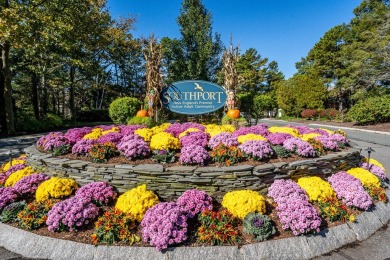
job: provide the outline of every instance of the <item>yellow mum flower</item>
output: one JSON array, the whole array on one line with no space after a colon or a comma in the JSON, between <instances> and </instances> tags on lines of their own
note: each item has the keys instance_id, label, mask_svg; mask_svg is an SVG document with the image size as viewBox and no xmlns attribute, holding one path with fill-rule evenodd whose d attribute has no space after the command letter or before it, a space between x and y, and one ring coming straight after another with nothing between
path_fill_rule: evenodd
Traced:
<instances>
[{"instance_id":1,"label":"yellow mum flower","mask_svg":"<svg viewBox=\"0 0 390 260\"><path fill-rule=\"evenodd\" d=\"M226 132L231 133L235 131L235 127L231 125L225 125L207 124L209 125L205 125L206 129L205 132L209 134L212 137L223 132Z\"/></svg>"},{"instance_id":2,"label":"yellow mum flower","mask_svg":"<svg viewBox=\"0 0 390 260\"><path fill-rule=\"evenodd\" d=\"M267 129L270 131L268 132L273 133L285 133L293 135L294 137L298 137L299 135L299 131L293 128L287 127L280 127L274 126Z\"/></svg>"},{"instance_id":3,"label":"yellow mum flower","mask_svg":"<svg viewBox=\"0 0 390 260\"><path fill-rule=\"evenodd\" d=\"M101 128L96 128L94 129L93 129L91 133L85 135L83 138L84 139L96 140L101 136L103 131L102 130Z\"/></svg>"},{"instance_id":4,"label":"yellow mum flower","mask_svg":"<svg viewBox=\"0 0 390 260\"><path fill-rule=\"evenodd\" d=\"M153 132L153 134L158 134L156 133L164 132L170 125L170 123L166 123L162 124L159 126L152 127L151 129Z\"/></svg>"},{"instance_id":5,"label":"yellow mum flower","mask_svg":"<svg viewBox=\"0 0 390 260\"><path fill-rule=\"evenodd\" d=\"M153 191L147 190L145 184L143 184L126 192L119 197L115 206L118 209L125 213L131 213L138 222L141 222L147 210L155 205L159 202L157 195Z\"/></svg>"},{"instance_id":6,"label":"yellow mum flower","mask_svg":"<svg viewBox=\"0 0 390 260\"><path fill-rule=\"evenodd\" d=\"M194 132L200 132L201 130L197 128L189 128L183 132L179 135L179 139L182 137L187 135L187 133Z\"/></svg>"},{"instance_id":7,"label":"yellow mum flower","mask_svg":"<svg viewBox=\"0 0 390 260\"><path fill-rule=\"evenodd\" d=\"M267 141L267 139L261 135L256 134L252 134L253 133L249 134L243 135L237 137L238 142L241 144L245 143L246 141L259 140L263 141Z\"/></svg>"},{"instance_id":8,"label":"yellow mum flower","mask_svg":"<svg viewBox=\"0 0 390 260\"><path fill-rule=\"evenodd\" d=\"M376 187L380 187L380 182L378 178L379 177L377 177L369 171L365 169L358 167L357 168L353 168L347 171L347 173L353 176L361 181L362 185L366 187L371 185Z\"/></svg>"},{"instance_id":9,"label":"yellow mum flower","mask_svg":"<svg viewBox=\"0 0 390 260\"><path fill-rule=\"evenodd\" d=\"M323 180L319 177L314 176L312 177L305 177L299 178L297 183L301 188L305 190L308 196L310 201L319 201L319 200L331 197L335 197L336 195L333 189L329 183Z\"/></svg>"},{"instance_id":10,"label":"yellow mum flower","mask_svg":"<svg viewBox=\"0 0 390 260\"><path fill-rule=\"evenodd\" d=\"M332 131L328 129L322 128L318 128L325 131L329 134L334 134L334 131Z\"/></svg>"},{"instance_id":11,"label":"yellow mum flower","mask_svg":"<svg viewBox=\"0 0 390 260\"><path fill-rule=\"evenodd\" d=\"M119 132L119 128L117 127L112 127L111 129L104 131L101 132L101 135L103 135L114 132Z\"/></svg>"},{"instance_id":12,"label":"yellow mum flower","mask_svg":"<svg viewBox=\"0 0 390 260\"><path fill-rule=\"evenodd\" d=\"M307 141L312 138L314 138L322 135L315 133L309 133L307 134L303 134L299 136L299 138L305 141Z\"/></svg>"},{"instance_id":13,"label":"yellow mum flower","mask_svg":"<svg viewBox=\"0 0 390 260\"><path fill-rule=\"evenodd\" d=\"M266 203L264 197L255 191L249 190L240 190L236 191L229 192L224 195L222 202L222 206L226 208L233 216L243 219L248 213L253 212L257 212L263 214L266 212Z\"/></svg>"},{"instance_id":14,"label":"yellow mum flower","mask_svg":"<svg viewBox=\"0 0 390 260\"><path fill-rule=\"evenodd\" d=\"M165 150L169 149L173 150L180 149L180 142L178 138L176 138L170 134L165 132L162 132L152 136L150 143L150 146L152 150Z\"/></svg>"},{"instance_id":15,"label":"yellow mum flower","mask_svg":"<svg viewBox=\"0 0 390 260\"><path fill-rule=\"evenodd\" d=\"M25 177L35 173L33 169L29 166L20 170L13 172L7 179L4 185L6 187L11 187L15 185L18 181Z\"/></svg>"},{"instance_id":16,"label":"yellow mum flower","mask_svg":"<svg viewBox=\"0 0 390 260\"><path fill-rule=\"evenodd\" d=\"M143 141L149 142L151 139L154 133L152 132L154 131L148 128L140 128L142 129L138 129L134 131L134 135L135 134L143 138L145 140Z\"/></svg>"},{"instance_id":17,"label":"yellow mum flower","mask_svg":"<svg viewBox=\"0 0 390 260\"><path fill-rule=\"evenodd\" d=\"M24 160L18 159L12 159L12 166L19 164L26 164L28 163ZM2 167L2 171L4 171L4 172L8 170L11 166L11 162L9 162L5 163ZM18 158L22 158L24 157L20 157Z\"/></svg>"},{"instance_id":18,"label":"yellow mum flower","mask_svg":"<svg viewBox=\"0 0 390 260\"><path fill-rule=\"evenodd\" d=\"M78 184L72 179L66 178L53 177L48 180L43 182L39 185L37 190L36 193L36 200L39 201L44 201L48 199L53 198L58 199L70 196L73 192L75 190L78 188Z\"/></svg>"}]
</instances>

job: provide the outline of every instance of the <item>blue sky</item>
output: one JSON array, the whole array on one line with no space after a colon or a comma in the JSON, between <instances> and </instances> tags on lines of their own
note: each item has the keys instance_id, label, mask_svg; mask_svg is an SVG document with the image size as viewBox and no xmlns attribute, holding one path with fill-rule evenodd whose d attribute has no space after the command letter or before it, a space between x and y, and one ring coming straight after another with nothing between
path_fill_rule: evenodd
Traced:
<instances>
[{"instance_id":1,"label":"blue sky","mask_svg":"<svg viewBox=\"0 0 390 260\"><path fill-rule=\"evenodd\" d=\"M360 0L234 0L203 0L204 5L212 13L213 23L213 32L220 32L224 45L228 45L231 33L234 43L239 43L242 52L251 47L255 48L262 56L278 62L280 71L284 73L287 79L296 72L295 63L302 57L306 56L309 51L325 32L336 25L349 22L353 15L353 9L360 4ZM115 18L131 15L137 18L133 34L135 37L146 36L153 33L160 38L167 36L173 38L179 38L180 34L176 19L180 12L181 0L108 0L108 4L111 15Z\"/></svg>"}]
</instances>

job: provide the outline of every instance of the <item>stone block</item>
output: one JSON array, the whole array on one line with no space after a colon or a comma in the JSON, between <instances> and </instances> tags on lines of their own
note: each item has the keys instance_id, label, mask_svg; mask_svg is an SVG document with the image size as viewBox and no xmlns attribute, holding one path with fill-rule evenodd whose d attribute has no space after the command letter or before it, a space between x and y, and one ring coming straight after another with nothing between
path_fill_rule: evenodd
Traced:
<instances>
[{"instance_id":1,"label":"stone block","mask_svg":"<svg viewBox=\"0 0 390 260\"><path fill-rule=\"evenodd\" d=\"M349 222L348 225L354 232L356 234L357 240L362 241L366 239L376 232L377 230L381 228L383 224L382 223L378 217L372 212L366 211L368 212L364 212L356 217L356 222L353 223Z\"/></svg>"},{"instance_id":2,"label":"stone block","mask_svg":"<svg viewBox=\"0 0 390 260\"><path fill-rule=\"evenodd\" d=\"M254 172L263 173L271 172L271 171L273 172L275 168L272 164L264 164L256 166L255 166L253 170Z\"/></svg>"},{"instance_id":3,"label":"stone block","mask_svg":"<svg viewBox=\"0 0 390 260\"><path fill-rule=\"evenodd\" d=\"M133 171L137 173L146 173L159 172L163 172L164 170L163 166L159 164L144 164L142 165L138 165L133 167Z\"/></svg>"},{"instance_id":4,"label":"stone block","mask_svg":"<svg viewBox=\"0 0 390 260\"><path fill-rule=\"evenodd\" d=\"M247 165L236 165L238 166L221 167L221 169L225 172L243 172L252 171L252 170L254 167L255 166Z\"/></svg>"}]
</instances>

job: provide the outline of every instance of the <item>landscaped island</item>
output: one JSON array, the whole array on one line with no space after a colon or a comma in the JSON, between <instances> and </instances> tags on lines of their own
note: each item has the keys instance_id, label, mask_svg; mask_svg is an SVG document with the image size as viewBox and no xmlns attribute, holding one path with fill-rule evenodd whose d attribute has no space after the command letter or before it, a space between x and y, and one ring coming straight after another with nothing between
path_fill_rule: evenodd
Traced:
<instances>
[{"instance_id":1,"label":"landscaped island","mask_svg":"<svg viewBox=\"0 0 390 260\"><path fill-rule=\"evenodd\" d=\"M43 136L37 143L37 148L31 147L27 149L27 155L2 165L0 169L0 221L42 234L61 238L65 232L78 232L74 240L85 242L88 238L93 244L110 243L150 244L160 250L172 245L189 245L242 244L265 240L319 232L323 228L330 227L346 221L355 221L355 216L370 208L378 201L387 201L383 183L387 181L384 168L380 163L372 159L368 162L354 148L348 148L348 140L344 133L298 126L272 127L261 125L236 129L230 125L204 125L193 123L180 124L176 123L148 128L134 125L71 129L65 133L57 132ZM151 160L167 163L165 168L160 164L150 164Z\"/></svg>"}]
</instances>

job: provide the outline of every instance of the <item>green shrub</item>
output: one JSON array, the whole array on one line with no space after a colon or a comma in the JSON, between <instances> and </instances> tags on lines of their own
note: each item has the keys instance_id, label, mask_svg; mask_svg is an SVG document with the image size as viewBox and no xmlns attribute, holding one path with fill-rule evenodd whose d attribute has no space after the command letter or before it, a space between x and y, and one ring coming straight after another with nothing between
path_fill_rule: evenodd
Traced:
<instances>
[{"instance_id":1,"label":"green shrub","mask_svg":"<svg viewBox=\"0 0 390 260\"><path fill-rule=\"evenodd\" d=\"M16 120L15 127L17 131L34 132L38 132L42 130L43 130L43 124L36 119L33 113L34 112L21 110L16 112Z\"/></svg>"},{"instance_id":2,"label":"green shrub","mask_svg":"<svg viewBox=\"0 0 390 260\"><path fill-rule=\"evenodd\" d=\"M44 126L47 129L57 129L63 126L63 121L61 117L57 115L49 113L48 113L43 120Z\"/></svg>"},{"instance_id":3,"label":"green shrub","mask_svg":"<svg viewBox=\"0 0 390 260\"><path fill-rule=\"evenodd\" d=\"M133 117L128 121L128 125L145 125L149 127L153 126L154 125L154 121L149 117Z\"/></svg>"},{"instance_id":4,"label":"green shrub","mask_svg":"<svg viewBox=\"0 0 390 260\"><path fill-rule=\"evenodd\" d=\"M222 119L222 124L229 124L237 126L244 126L248 125L248 124L247 120L243 117L242 116L236 119L231 118L227 115L225 115Z\"/></svg>"},{"instance_id":5,"label":"green shrub","mask_svg":"<svg viewBox=\"0 0 390 260\"><path fill-rule=\"evenodd\" d=\"M142 104L143 103L136 98L130 97L122 97L124 98L119 98L115 100L110 104L109 111L109 115L113 122L117 124L125 124L132 115L133 117L136 113L138 109L139 110Z\"/></svg>"},{"instance_id":6,"label":"green shrub","mask_svg":"<svg viewBox=\"0 0 390 260\"><path fill-rule=\"evenodd\" d=\"M367 124L373 124L383 122L390 122L390 95L385 95L383 96L371 97L361 101L354 105L347 114L347 118L357 123L362 125Z\"/></svg>"},{"instance_id":7,"label":"green shrub","mask_svg":"<svg viewBox=\"0 0 390 260\"><path fill-rule=\"evenodd\" d=\"M287 150L287 149L280 145L274 145L276 146L272 146L272 148L274 152L277 156L277 157L282 158L287 158L291 156L291 152Z\"/></svg>"}]
</instances>

